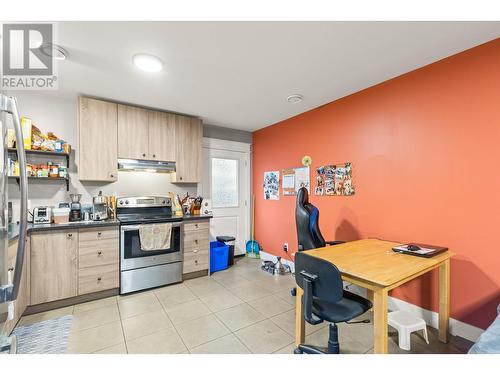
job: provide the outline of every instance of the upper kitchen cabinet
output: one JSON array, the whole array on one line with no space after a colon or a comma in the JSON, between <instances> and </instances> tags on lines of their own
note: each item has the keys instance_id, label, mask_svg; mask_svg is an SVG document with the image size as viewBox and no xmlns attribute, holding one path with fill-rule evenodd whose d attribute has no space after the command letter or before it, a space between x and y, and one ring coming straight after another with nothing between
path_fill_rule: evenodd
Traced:
<instances>
[{"instance_id":1,"label":"upper kitchen cabinet","mask_svg":"<svg viewBox=\"0 0 500 375\"><path fill-rule=\"evenodd\" d=\"M78 123L79 145L79 161L78 168L80 180L99 181L117 181L117 169L118 147L117 141L118 127L118 104L89 98L79 97L79 119Z\"/></svg>"},{"instance_id":2,"label":"upper kitchen cabinet","mask_svg":"<svg viewBox=\"0 0 500 375\"><path fill-rule=\"evenodd\" d=\"M149 115L149 160L170 161L175 161L176 154L175 151L175 115L158 111L148 111Z\"/></svg>"},{"instance_id":3,"label":"upper kitchen cabinet","mask_svg":"<svg viewBox=\"0 0 500 375\"><path fill-rule=\"evenodd\" d=\"M148 110L136 107L122 105L118 105L118 158L135 159L150 159L148 141Z\"/></svg>"},{"instance_id":4,"label":"upper kitchen cabinet","mask_svg":"<svg viewBox=\"0 0 500 375\"><path fill-rule=\"evenodd\" d=\"M202 135L202 123L200 119L182 116L176 116L175 122L176 158L176 173L172 174L172 182L179 183L198 183L201 179Z\"/></svg>"}]
</instances>

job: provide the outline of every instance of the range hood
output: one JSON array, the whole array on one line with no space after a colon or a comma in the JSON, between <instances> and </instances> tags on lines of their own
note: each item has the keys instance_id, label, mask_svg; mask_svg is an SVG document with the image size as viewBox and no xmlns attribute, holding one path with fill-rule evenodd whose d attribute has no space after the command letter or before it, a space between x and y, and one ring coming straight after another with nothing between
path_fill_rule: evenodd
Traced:
<instances>
[{"instance_id":1,"label":"range hood","mask_svg":"<svg viewBox=\"0 0 500 375\"><path fill-rule=\"evenodd\" d=\"M150 160L119 159L118 160L118 171L139 171L155 173L172 173L176 171L176 167L175 162L169 162Z\"/></svg>"}]
</instances>

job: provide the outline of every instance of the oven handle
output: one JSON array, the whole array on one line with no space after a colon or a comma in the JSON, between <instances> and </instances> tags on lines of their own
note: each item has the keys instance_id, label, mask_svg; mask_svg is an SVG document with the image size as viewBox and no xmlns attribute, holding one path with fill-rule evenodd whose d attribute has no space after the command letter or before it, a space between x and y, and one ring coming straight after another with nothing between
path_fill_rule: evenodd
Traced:
<instances>
[{"instance_id":1,"label":"oven handle","mask_svg":"<svg viewBox=\"0 0 500 375\"><path fill-rule=\"evenodd\" d=\"M139 227L142 225L124 225L120 226L121 231L124 232L136 230L139 230ZM179 222L175 222L177 223L172 223L172 227L181 227L183 223ZM145 225L147 225L146 223Z\"/></svg>"}]
</instances>

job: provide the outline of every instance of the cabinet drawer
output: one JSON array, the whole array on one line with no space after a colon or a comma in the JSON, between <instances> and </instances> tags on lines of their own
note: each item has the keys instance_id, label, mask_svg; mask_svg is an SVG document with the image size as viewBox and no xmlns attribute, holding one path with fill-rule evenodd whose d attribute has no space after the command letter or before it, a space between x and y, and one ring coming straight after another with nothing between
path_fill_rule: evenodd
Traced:
<instances>
[{"instance_id":1,"label":"cabinet drawer","mask_svg":"<svg viewBox=\"0 0 500 375\"><path fill-rule=\"evenodd\" d=\"M184 225L184 231L186 232L202 230L202 229L208 231L209 227L209 221L207 220L195 220L191 222L185 222Z\"/></svg>"},{"instance_id":2,"label":"cabinet drawer","mask_svg":"<svg viewBox=\"0 0 500 375\"><path fill-rule=\"evenodd\" d=\"M185 234L184 239L184 249L190 249L195 248L208 249L209 245L209 236L208 231L202 231L193 231Z\"/></svg>"},{"instance_id":3,"label":"cabinet drawer","mask_svg":"<svg viewBox=\"0 0 500 375\"><path fill-rule=\"evenodd\" d=\"M119 235L118 228L112 227L114 228L91 229L79 229L79 241L80 243L88 241L100 241L110 239L118 239Z\"/></svg>"},{"instance_id":4,"label":"cabinet drawer","mask_svg":"<svg viewBox=\"0 0 500 375\"><path fill-rule=\"evenodd\" d=\"M106 240L87 242L80 243L79 250L79 269L90 267L112 264L117 264L119 261L119 248L118 239L106 239Z\"/></svg>"},{"instance_id":5,"label":"cabinet drawer","mask_svg":"<svg viewBox=\"0 0 500 375\"><path fill-rule=\"evenodd\" d=\"M79 277L78 294L80 295L116 288L119 286L119 264L115 264L92 267L79 270Z\"/></svg>"},{"instance_id":6,"label":"cabinet drawer","mask_svg":"<svg viewBox=\"0 0 500 375\"><path fill-rule=\"evenodd\" d=\"M207 270L208 268L209 260L208 256L209 252L207 248L206 250L195 250L190 252L184 253L183 274L202 270Z\"/></svg>"}]
</instances>

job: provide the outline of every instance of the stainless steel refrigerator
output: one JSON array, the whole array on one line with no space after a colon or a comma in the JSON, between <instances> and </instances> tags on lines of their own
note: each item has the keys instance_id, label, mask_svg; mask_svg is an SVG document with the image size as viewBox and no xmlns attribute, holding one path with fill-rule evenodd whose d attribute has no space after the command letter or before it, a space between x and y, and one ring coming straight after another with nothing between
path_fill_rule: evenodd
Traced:
<instances>
[{"instance_id":1,"label":"stainless steel refrigerator","mask_svg":"<svg viewBox=\"0 0 500 375\"><path fill-rule=\"evenodd\" d=\"M12 307L12 302L17 299L22 274L27 230L27 197L28 191L26 171L26 158L22 132L16 99L5 95L0 90L0 186L1 190L0 197L0 353L15 353L17 348L15 336L7 337L4 331L4 324L9 318L9 311ZM15 132L17 152L17 158L19 162L20 210L19 234L16 261L14 269L8 269L8 206L8 170L7 165L8 159L7 136L7 120L11 117Z\"/></svg>"}]
</instances>

